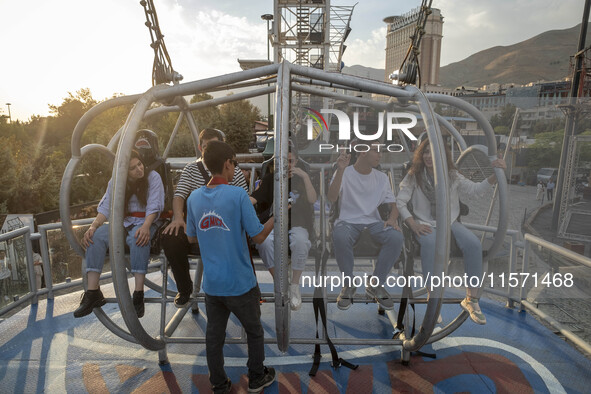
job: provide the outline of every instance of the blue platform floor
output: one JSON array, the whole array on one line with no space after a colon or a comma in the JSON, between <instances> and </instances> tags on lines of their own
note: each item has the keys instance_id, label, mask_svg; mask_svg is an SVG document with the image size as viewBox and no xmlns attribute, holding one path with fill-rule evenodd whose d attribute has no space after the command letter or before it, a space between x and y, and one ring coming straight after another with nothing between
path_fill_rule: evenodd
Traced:
<instances>
[{"instance_id":1,"label":"blue platform floor","mask_svg":"<svg viewBox=\"0 0 591 394\"><path fill-rule=\"evenodd\" d=\"M278 370L278 381L266 389L265 393L395 393L403 392L438 393L464 392L483 393L591 393L591 362L529 315L509 309L494 301L484 300L480 302L489 322L484 326L478 326L468 321L451 335L436 343L424 347L422 351L437 354L435 359L413 355L409 367L400 363L400 347L392 345L380 346L358 345L337 346L340 357L359 365L359 369L331 368L328 346L322 345L323 356L319 372L312 379L308 374L312 361L313 345L294 345L283 355L274 344L266 345L266 363ZM82 393L206 393L210 392L203 344L168 344L169 365L159 365L157 353L127 342L106 330L93 314L81 319L74 319L72 313L81 298L79 291L28 307L0 323L0 393ZM392 326L388 318L377 314L375 304L356 303L348 311L341 311L333 304L328 305L329 335L333 338L392 338ZM226 345L226 370L234 385L232 393L246 393L246 345ZM291 313L291 335L300 338L313 338L315 334L312 304L303 304L300 311ZM206 315L203 309L197 314L187 313L173 336L204 336ZM152 336L158 335L160 305L146 304L146 316L140 321ZM262 304L263 324L267 338L273 338L275 330L274 304ZM117 304L108 304L102 308L116 322L125 327ZM452 320L460 311L459 305L443 305L442 312L444 323ZM232 319L229 325L229 337L240 336L240 326ZM114 296L112 285L102 285L106 297ZM269 278L261 277L263 291L270 291ZM422 321L422 307L417 307L417 323ZM146 297L157 297L157 292L147 291ZM166 315L172 315L176 310L171 304Z\"/></svg>"}]
</instances>

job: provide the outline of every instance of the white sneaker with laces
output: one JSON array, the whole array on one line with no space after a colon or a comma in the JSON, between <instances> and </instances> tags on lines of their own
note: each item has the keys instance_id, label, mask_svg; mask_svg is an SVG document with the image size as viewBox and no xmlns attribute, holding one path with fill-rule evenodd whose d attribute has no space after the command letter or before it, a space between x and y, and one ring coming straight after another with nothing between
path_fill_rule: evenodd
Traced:
<instances>
[{"instance_id":1,"label":"white sneaker with laces","mask_svg":"<svg viewBox=\"0 0 591 394\"><path fill-rule=\"evenodd\" d=\"M301 299L301 295L300 291L299 284L291 284L289 289L290 293L290 297L291 309L295 311L299 310L301 307L302 302Z\"/></svg>"}]
</instances>

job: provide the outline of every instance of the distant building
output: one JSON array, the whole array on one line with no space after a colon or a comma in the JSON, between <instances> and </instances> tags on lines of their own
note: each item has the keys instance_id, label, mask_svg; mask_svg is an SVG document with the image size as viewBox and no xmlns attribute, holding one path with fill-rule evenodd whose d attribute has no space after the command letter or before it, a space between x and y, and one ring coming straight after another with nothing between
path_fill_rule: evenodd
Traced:
<instances>
[{"instance_id":1,"label":"distant building","mask_svg":"<svg viewBox=\"0 0 591 394\"><path fill-rule=\"evenodd\" d=\"M390 82L389 75L400 68L411 42L410 37L414 32L421 8L417 8L401 16L393 16L385 18L384 22L388 24L386 42L385 81ZM433 8L425 26L425 33L421 39L419 59L419 64L421 72L421 85L426 84L437 85L439 81L439 76L441 45L442 37L443 17L440 10Z\"/></svg>"}]
</instances>

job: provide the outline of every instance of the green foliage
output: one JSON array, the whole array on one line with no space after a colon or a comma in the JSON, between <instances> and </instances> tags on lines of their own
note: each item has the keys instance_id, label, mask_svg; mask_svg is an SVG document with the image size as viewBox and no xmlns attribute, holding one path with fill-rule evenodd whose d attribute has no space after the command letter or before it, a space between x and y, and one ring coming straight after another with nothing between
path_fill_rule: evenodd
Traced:
<instances>
[{"instance_id":1,"label":"green foliage","mask_svg":"<svg viewBox=\"0 0 591 394\"><path fill-rule=\"evenodd\" d=\"M247 153L249 145L253 138L254 122L260 118L260 113L259 109L246 100L241 100L221 105L222 125L221 129L226 133L226 142L233 148L236 153Z\"/></svg>"},{"instance_id":2,"label":"green foliage","mask_svg":"<svg viewBox=\"0 0 591 394\"><path fill-rule=\"evenodd\" d=\"M220 107L216 106L211 107L207 107L192 111L192 112L199 131L205 128L214 128L218 129L222 128L223 121L221 112ZM191 103L196 103L205 101L213 99L212 95L202 93L194 96L191 100Z\"/></svg>"},{"instance_id":3,"label":"green foliage","mask_svg":"<svg viewBox=\"0 0 591 394\"><path fill-rule=\"evenodd\" d=\"M500 113L495 115L491 117L490 122L491 125L494 129L498 126L505 126L510 130L515 112L515 105L509 104L502 108Z\"/></svg>"},{"instance_id":4,"label":"green foliage","mask_svg":"<svg viewBox=\"0 0 591 394\"><path fill-rule=\"evenodd\" d=\"M537 169L545 167L558 167L559 165L563 139L564 135L564 131L559 130L559 131L540 133L536 135L536 141L528 149L527 166L531 168Z\"/></svg>"},{"instance_id":5,"label":"green foliage","mask_svg":"<svg viewBox=\"0 0 591 394\"><path fill-rule=\"evenodd\" d=\"M559 118L547 119L542 119L535 121L532 125L531 130L534 137L537 138L537 135L541 133L553 132L560 131L564 131L565 121L564 116Z\"/></svg>"},{"instance_id":6,"label":"green foliage","mask_svg":"<svg viewBox=\"0 0 591 394\"><path fill-rule=\"evenodd\" d=\"M509 135L510 131L510 128L506 126L496 126L494 129L495 134L498 135Z\"/></svg>"},{"instance_id":7,"label":"green foliage","mask_svg":"<svg viewBox=\"0 0 591 394\"><path fill-rule=\"evenodd\" d=\"M50 105L51 116L45 117L33 116L27 123L15 122L8 124L5 119L0 119L0 183L0 213L36 213L57 209L59 205L59 195L63 175L71 155L71 135L78 121L88 110L98 103L87 88L69 94L60 105ZM254 128L254 122L260 118L259 110L247 101L243 100L216 107L209 107L192 111L198 130L208 127L221 129L226 133L228 141L237 152L247 152ZM112 174L112 161L98 152L90 152L79 162L72 180L70 200L72 205L101 199ZM107 145L126 121L132 106L128 105L109 109L99 115L88 124L82 137L82 145L93 144ZM158 135L160 152L163 153L179 117L179 113L166 113L142 120L141 127L151 129ZM170 157L190 157L196 154L193 138L184 119L169 153ZM199 102L212 99L210 95L200 94L193 97L191 102Z\"/></svg>"}]
</instances>

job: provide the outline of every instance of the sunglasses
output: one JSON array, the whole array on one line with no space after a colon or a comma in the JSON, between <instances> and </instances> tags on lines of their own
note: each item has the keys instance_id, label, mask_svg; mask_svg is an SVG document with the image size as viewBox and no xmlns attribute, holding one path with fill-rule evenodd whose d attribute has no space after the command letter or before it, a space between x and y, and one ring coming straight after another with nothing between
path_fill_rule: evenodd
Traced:
<instances>
[{"instance_id":1,"label":"sunglasses","mask_svg":"<svg viewBox=\"0 0 591 394\"><path fill-rule=\"evenodd\" d=\"M232 164L236 167L238 167L239 164L237 160L233 159L229 159Z\"/></svg>"}]
</instances>

